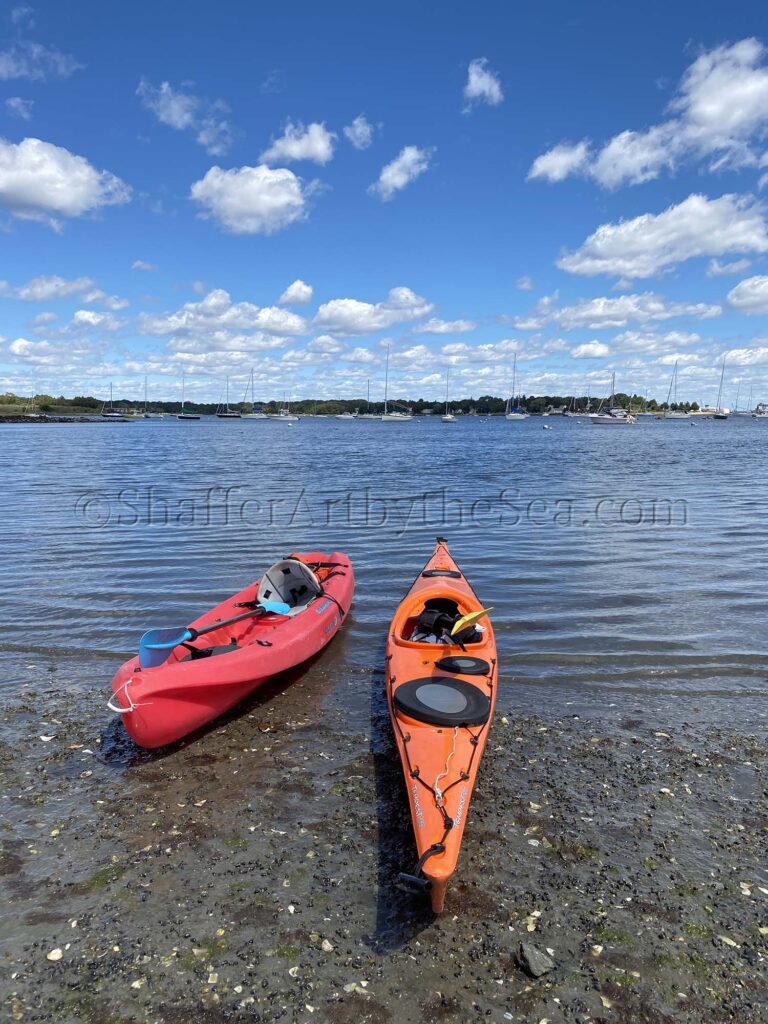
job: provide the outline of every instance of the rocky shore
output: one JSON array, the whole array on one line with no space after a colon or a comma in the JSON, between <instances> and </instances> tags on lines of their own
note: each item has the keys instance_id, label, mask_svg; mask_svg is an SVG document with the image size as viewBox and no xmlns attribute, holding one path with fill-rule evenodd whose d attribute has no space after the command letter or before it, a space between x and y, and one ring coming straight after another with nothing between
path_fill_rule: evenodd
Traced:
<instances>
[{"instance_id":1,"label":"rocky shore","mask_svg":"<svg viewBox=\"0 0 768 1024\"><path fill-rule=\"evenodd\" d=\"M502 691L470 814L458 872L441 918L394 885L397 872L412 865L414 855L401 780L379 677L362 671L341 682L322 678L322 667L308 677L282 681L193 741L155 754L138 751L105 709L105 693L66 694L52 675L21 685L0 726L1 801L0 869L3 1020L99 1024L261 1021L397 1024L424 1022L707 1022L759 1022L768 1015L768 884L765 721L754 734L697 724L695 713L673 725L633 706L597 717L524 715L510 691Z\"/></svg>"}]
</instances>

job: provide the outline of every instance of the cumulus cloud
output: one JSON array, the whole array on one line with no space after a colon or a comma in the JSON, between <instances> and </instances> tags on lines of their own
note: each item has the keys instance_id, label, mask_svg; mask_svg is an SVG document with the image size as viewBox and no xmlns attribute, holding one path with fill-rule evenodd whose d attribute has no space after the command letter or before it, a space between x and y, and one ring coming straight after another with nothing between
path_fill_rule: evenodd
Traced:
<instances>
[{"instance_id":1,"label":"cumulus cloud","mask_svg":"<svg viewBox=\"0 0 768 1024\"><path fill-rule=\"evenodd\" d=\"M215 289L198 302L189 302L173 313L159 315L143 314L138 321L139 333L160 336L185 334L205 337L216 331L252 331L283 336L300 335L307 332L307 324L303 318L289 311L276 307L261 307L249 302L232 303L230 294L222 289Z\"/></svg>"},{"instance_id":2,"label":"cumulus cloud","mask_svg":"<svg viewBox=\"0 0 768 1024\"><path fill-rule=\"evenodd\" d=\"M97 288L92 278L86 277L67 279L57 275L43 275L34 278L19 286L11 287L6 281L0 281L0 297L13 298L31 302L43 302L78 297L80 301L89 304L98 304L114 310L122 309L129 305L128 300L108 295L102 289Z\"/></svg>"},{"instance_id":3,"label":"cumulus cloud","mask_svg":"<svg viewBox=\"0 0 768 1024\"><path fill-rule=\"evenodd\" d=\"M136 92L144 107L152 112L160 122L180 131L189 130L195 133L196 140L211 155L220 156L227 152L232 143L232 128L225 116L230 110L222 100L211 101L183 89L174 89L167 80L156 87L142 77Z\"/></svg>"},{"instance_id":4,"label":"cumulus cloud","mask_svg":"<svg viewBox=\"0 0 768 1024\"><path fill-rule=\"evenodd\" d=\"M27 138L17 145L0 138L0 201L16 218L40 220L58 229L60 225L59 217L78 217L108 205L123 204L131 199L131 189L121 179L106 171L98 171L86 159L67 150L35 138Z\"/></svg>"},{"instance_id":5,"label":"cumulus cloud","mask_svg":"<svg viewBox=\"0 0 768 1024\"><path fill-rule=\"evenodd\" d=\"M768 314L768 276L753 276L742 281L738 284L728 293L727 302L730 307L742 313L749 315Z\"/></svg>"},{"instance_id":6,"label":"cumulus cloud","mask_svg":"<svg viewBox=\"0 0 768 1024\"><path fill-rule=\"evenodd\" d=\"M429 314L433 309L433 305L407 287L398 287L390 290L387 300L375 304L347 298L332 300L320 306L315 318L315 325L331 333L346 336L363 335L386 329L396 323L418 319Z\"/></svg>"},{"instance_id":7,"label":"cumulus cloud","mask_svg":"<svg viewBox=\"0 0 768 1024\"><path fill-rule=\"evenodd\" d=\"M132 261L131 270L137 270L147 272L153 272L158 269L157 265L151 263L140 259Z\"/></svg>"},{"instance_id":8,"label":"cumulus cloud","mask_svg":"<svg viewBox=\"0 0 768 1024\"><path fill-rule=\"evenodd\" d=\"M768 251L768 238L763 207L751 198L729 194L714 200L694 193L677 205L670 206L660 214L645 214L626 221L601 225L575 252L563 255L556 263L560 268L572 273L590 276L604 274L629 278L646 278L669 270L679 263L695 257L751 252L762 253Z\"/></svg>"},{"instance_id":9,"label":"cumulus cloud","mask_svg":"<svg viewBox=\"0 0 768 1024\"><path fill-rule=\"evenodd\" d=\"M468 332L476 329L477 324L469 320L461 319L453 321L447 321L432 317L424 323L414 328L414 333L443 334L451 334Z\"/></svg>"},{"instance_id":10,"label":"cumulus cloud","mask_svg":"<svg viewBox=\"0 0 768 1024\"><path fill-rule=\"evenodd\" d=\"M555 323L564 331L585 328L592 330L622 327L632 322L643 323L661 321L679 317L687 317L703 320L719 316L722 311L721 306L702 303L670 302L652 291L618 296L590 298L565 306L558 306L557 294L545 297L536 304L532 313L525 317L515 318L512 323L520 330L539 330L550 322Z\"/></svg>"},{"instance_id":11,"label":"cumulus cloud","mask_svg":"<svg viewBox=\"0 0 768 1024\"><path fill-rule=\"evenodd\" d=\"M570 175L582 170L588 165L589 157L589 147L587 142L583 141L575 144L564 142L555 146L550 150L536 158L528 173L528 179L543 178L550 182L560 182Z\"/></svg>"},{"instance_id":12,"label":"cumulus cloud","mask_svg":"<svg viewBox=\"0 0 768 1024\"><path fill-rule=\"evenodd\" d=\"M0 53L0 80L25 79L31 81L45 81L53 79L65 79L84 67L72 57L62 53L53 47L48 47L32 41L22 40L15 43L7 50Z\"/></svg>"},{"instance_id":13,"label":"cumulus cloud","mask_svg":"<svg viewBox=\"0 0 768 1024\"><path fill-rule=\"evenodd\" d=\"M369 194L377 195L384 201L391 200L396 193L404 188L427 170L435 148L421 148L414 146L405 146L396 158L382 168L378 180L369 187Z\"/></svg>"},{"instance_id":14,"label":"cumulus cloud","mask_svg":"<svg viewBox=\"0 0 768 1024\"><path fill-rule=\"evenodd\" d=\"M367 148L372 144L374 128L367 120L363 114L359 114L348 126L344 127L343 132L348 141L358 150L363 150Z\"/></svg>"},{"instance_id":15,"label":"cumulus cloud","mask_svg":"<svg viewBox=\"0 0 768 1024\"><path fill-rule=\"evenodd\" d=\"M278 300L279 305L303 305L310 302L313 294L313 288L300 279L296 279L292 284L287 287Z\"/></svg>"},{"instance_id":16,"label":"cumulus cloud","mask_svg":"<svg viewBox=\"0 0 768 1024\"><path fill-rule=\"evenodd\" d=\"M726 357L729 365L751 366L768 363L768 346L764 345L759 345L752 348L747 348L733 349L727 352Z\"/></svg>"},{"instance_id":17,"label":"cumulus cloud","mask_svg":"<svg viewBox=\"0 0 768 1024\"><path fill-rule=\"evenodd\" d=\"M10 116L27 121L31 120L34 104L34 100L25 99L18 97L11 97L5 100L5 106Z\"/></svg>"},{"instance_id":18,"label":"cumulus cloud","mask_svg":"<svg viewBox=\"0 0 768 1024\"><path fill-rule=\"evenodd\" d=\"M725 263L715 259L710 260L707 266L706 274L709 277L723 276L745 272L751 265L751 261L745 258Z\"/></svg>"},{"instance_id":19,"label":"cumulus cloud","mask_svg":"<svg viewBox=\"0 0 768 1024\"><path fill-rule=\"evenodd\" d=\"M236 234L271 234L307 217L307 201L318 187L317 182L306 183L286 167L273 169L262 164L254 167L247 166L225 170L217 166L210 168L203 178L191 185L191 198L200 204L204 211L200 216L211 217L226 231Z\"/></svg>"},{"instance_id":20,"label":"cumulus cloud","mask_svg":"<svg viewBox=\"0 0 768 1024\"><path fill-rule=\"evenodd\" d=\"M613 347L622 351L633 352L652 355L663 353L668 353L672 350L701 342L701 336L694 332L669 331L663 334L647 331L628 330L621 333L614 338Z\"/></svg>"},{"instance_id":21,"label":"cumulus cloud","mask_svg":"<svg viewBox=\"0 0 768 1024\"><path fill-rule=\"evenodd\" d=\"M327 130L324 123L312 123L305 127L301 122L294 124L289 120L286 124L283 135L273 140L268 148L261 153L259 160L265 164L270 164L308 160L324 166L332 159L334 152L334 142L337 136Z\"/></svg>"},{"instance_id":22,"label":"cumulus cloud","mask_svg":"<svg viewBox=\"0 0 768 1024\"><path fill-rule=\"evenodd\" d=\"M532 291L534 286L532 278L526 275L517 279L516 284L516 289L524 291Z\"/></svg>"},{"instance_id":23,"label":"cumulus cloud","mask_svg":"<svg viewBox=\"0 0 768 1024\"><path fill-rule=\"evenodd\" d=\"M590 177L603 187L612 188L627 184L637 184L657 178L663 170L673 173L680 164L703 159L710 170L760 166L760 146L768 129L768 70L765 46L756 38L746 38L732 45L723 45L704 52L688 67L668 108L669 118L647 129L622 131L594 152L586 139L575 146L564 142L534 160L528 177L557 182L572 174Z\"/></svg>"},{"instance_id":24,"label":"cumulus cloud","mask_svg":"<svg viewBox=\"0 0 768 1024\"><path fill-rule=\"evenodd\" d=\"M585 358L601 358L609 355L611 350L609 346L596 340L590 342L581 344L571 349L571 356L578 359Z\"/></svg>"},{"instance_id":25,"label":"cumulus cloud","mask_svg":"<svg viewBox=\"0 0 768 1024\"><path fill-rule=\"evenodd\" d=\"M471 60L468 67L468 74L463 93L465 102L465 112L469 112L474 104L483 103L491 106L495 106L501 103L504 97L500 81L497 74L490 68L487 58L483 57Z\"/></svg>"}]
</instances>

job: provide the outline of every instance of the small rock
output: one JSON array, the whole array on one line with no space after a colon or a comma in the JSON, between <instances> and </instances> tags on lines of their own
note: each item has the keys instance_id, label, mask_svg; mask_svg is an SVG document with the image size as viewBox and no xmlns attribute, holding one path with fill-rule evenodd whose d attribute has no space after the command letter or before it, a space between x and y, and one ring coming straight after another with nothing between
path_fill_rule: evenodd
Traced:
<instances>
[{"instance_id":1,"label":"small rock","mask_svg":"<svg viewBox=\"0 0 768 1024\"><path fill-rule=\"evenodd\" d=\"M545 953L532 944L523 942L519 945L517 957L519 963L523 970L531 976L535 978L539 977L555 968L555 962Z\"/></svg>"},{"instance_id":2,"label":"small rock","mask_svg":"<svg viewBox=\"0 0 768 1024\"><path fill-rule=\"evenodd\" d=\"M217 984L218 980L218 972L210 972L208 978L208 984L213 985Z\"/></svg>"},{"instance_id":3,"label":"small rock","mask_svg":"<svg viewBox=\"0 0 768 1024\"><path fill-rule=\"evenodd\" d=\"M329 953L333 951L334 947L328 939L323 939L321 945L322 950Z\"/></svg>"},{"instance_id":4,"label":"small rock","mask_svg":"<svg viewBox=\"0 0 768 1024\"><path fill-rule=\"evenodd\" d=\"M47 955L47 959L50 961L57 961L61 959L63 955L62 949L57 947L50 951Z\"/></svg>"}]
</instances>

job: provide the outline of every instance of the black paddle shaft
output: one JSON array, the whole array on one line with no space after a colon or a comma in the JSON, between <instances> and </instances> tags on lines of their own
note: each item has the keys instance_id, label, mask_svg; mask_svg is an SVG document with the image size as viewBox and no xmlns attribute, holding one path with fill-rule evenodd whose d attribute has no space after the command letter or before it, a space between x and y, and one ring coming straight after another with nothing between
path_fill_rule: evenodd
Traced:
<instances>
[{"instance_id":1,"label":"black paddle shaft","mask_svg":"<svg viewBox=\"0 0 768 1024\"><path fill-rule=\"evenodd\" d=\"M222 620L201 628L187 627L188 631L191 635L190 640L195 640L202 635L216 630L224 626L230 625L254 616L264 614L266 610L262 607L258 607L249 611L228 619Z\"/></svg>"}]
</instances>

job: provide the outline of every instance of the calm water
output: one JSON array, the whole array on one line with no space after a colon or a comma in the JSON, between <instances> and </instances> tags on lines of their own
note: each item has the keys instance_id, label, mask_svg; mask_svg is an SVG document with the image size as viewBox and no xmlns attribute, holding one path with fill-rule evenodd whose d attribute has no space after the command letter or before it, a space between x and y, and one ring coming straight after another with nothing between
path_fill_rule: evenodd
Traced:
<instances>
[{"instance_id":1,"label":"calm water","mask_svg":"<svg viewBox=\"0 0 768 1024\"><path fill-rule=\"evenodd\" d=\"M768 422L745 420L667 423L648 420L633 428L608 429L558 417L517 422L476 418L445 426L436 418L401 424L307 419L295 425L253 421L154 422L0 426L2 532L0 544L0 702L10 700L23 684L54 686L70 701L84 689L103 688L148 626L184 623L255 577L270 562L293 550L315 548L348 551L356 567L357 589L352 620L313 671L323 678L317 699L348 703L353 720L366 720L372 675L380 666L386 627L396 604L427 557L437 534L443 534L483 600L492 605L506 695L532 711L564 704L594 713L607 706L696 710L716 720L756 721L766 713Z\"/></svg>"}]
</instances>

